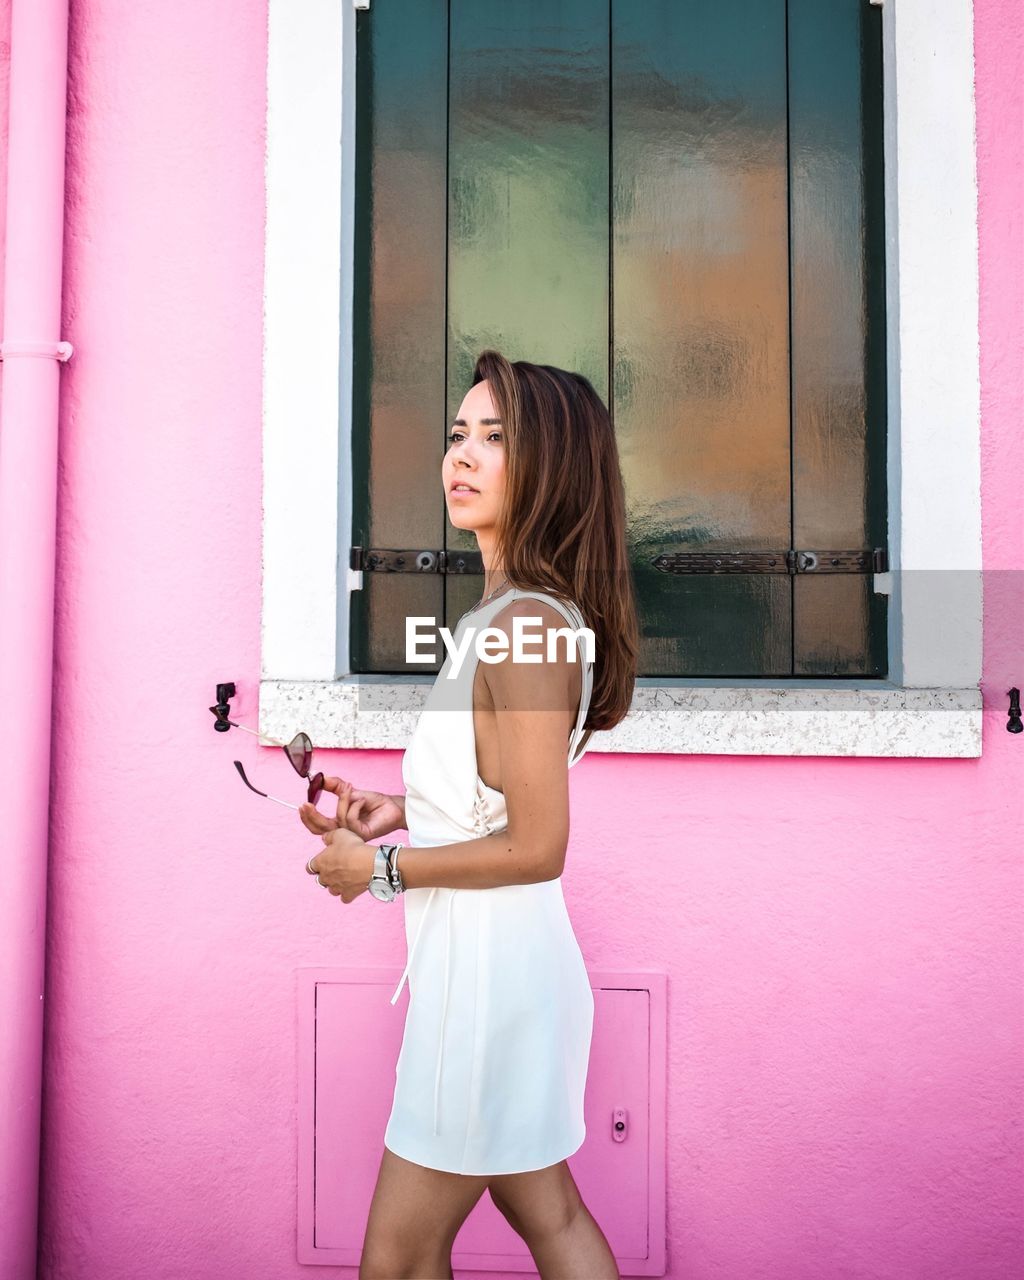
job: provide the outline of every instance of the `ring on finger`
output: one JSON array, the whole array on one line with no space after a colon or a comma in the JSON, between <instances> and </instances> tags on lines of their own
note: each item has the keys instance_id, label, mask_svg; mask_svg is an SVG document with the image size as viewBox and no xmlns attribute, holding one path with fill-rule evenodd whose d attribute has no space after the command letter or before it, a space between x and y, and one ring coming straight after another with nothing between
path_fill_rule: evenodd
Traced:
<instances>
[{"instance_id":1,"label":"ring on finger","mask_svg":"<svg viewBox=\"0 0 1024 1280\"><path fill-rule=\"evenodd\" d=\"M311 864L312 864L313 858L317 855L312 855L308 861L307 860L306 869L309 874L313 874L314 870Z\"/></svg>"},{"instance_id":2,"label":"ring on finger","mask_svg":"<svg viewBox=\"0 0 1024 1280\"><path fill-rule=\"evenodd\" d=\"M319 872L316 878L318 884L322 887L327 887L320 877Z\"/></svg>"}]
</instances>

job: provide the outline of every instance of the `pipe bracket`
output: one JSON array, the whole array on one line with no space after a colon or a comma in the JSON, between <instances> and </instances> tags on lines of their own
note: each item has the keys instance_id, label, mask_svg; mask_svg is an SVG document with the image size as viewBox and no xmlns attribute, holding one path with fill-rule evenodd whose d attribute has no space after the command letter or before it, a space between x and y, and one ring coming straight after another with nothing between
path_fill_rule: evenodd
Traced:
<instances>
[{"instance_id":1,"label":"pipe bracket","mask_svg":"<svg viewBox=\"0 0 1024 1280\"><path fill-rule=\"evenodd\" d=\"M55 358L63 362L68 361L73 353L73 345L67 341L53 342L8 340L0 343L0 361L5 360L13 356L25 356L51 358Z\"/></svg>"}]
</instances>

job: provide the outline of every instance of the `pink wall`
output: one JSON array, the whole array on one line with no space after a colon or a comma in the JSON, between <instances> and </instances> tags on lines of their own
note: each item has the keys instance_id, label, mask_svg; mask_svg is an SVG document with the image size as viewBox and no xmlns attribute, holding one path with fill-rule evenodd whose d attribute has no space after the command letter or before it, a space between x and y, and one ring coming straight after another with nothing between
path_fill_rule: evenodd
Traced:
<instances>
[{"instance_id":1,"label":"pink wall","mask_svg":"<svg viewBox=\"0 0 1024 1280\"><path fill-rule=\"evenodd\" d=\"M66 299L63 334L77 349L63 376L53 810L42 1268L46 1279L276 1280L310 1273L295 1261L295 966L402 962L401 914L363 897L350 908L319 892L302 867L313 846L292 813L251 797L229 766L234 747L270 789L288 787L287 765L246 741L214 735L208 710L217 680L236 679L240 715L255 708L260 629L260 407L265 13L247 0L115 6L84 0L72 5ZM1005 734L1006 689L1024 676L1004 625L988 628L984 757L974 761L589 756L572 774L575 825L564 885L579 938L592 968L664 966L669 976L669 1274L697 1280L820 1280L821 1276L1001 1280L1021 1266L1020 1036L1020 784L1024 739ZM1021 272L1022 20L1017 0L978 0L985 565L1020 575L1024 288ZM628 816L601 816L612 790L661 838L675 881L656 904L637 885ZM400 752L335 752L322 765L389 791L400 788Z\"/></svg>"}]
</instances>

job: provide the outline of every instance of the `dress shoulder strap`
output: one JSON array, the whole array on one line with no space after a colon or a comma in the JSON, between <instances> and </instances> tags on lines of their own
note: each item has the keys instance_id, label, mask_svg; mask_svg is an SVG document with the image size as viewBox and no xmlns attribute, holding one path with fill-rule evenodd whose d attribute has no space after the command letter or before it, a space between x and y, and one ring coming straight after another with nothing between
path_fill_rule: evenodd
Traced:
<instances>
[{"instance_id":1,"label":"dress shoulder strap","mask_svg":"<svg viewBox=\"0 0 1024 1280\"><path fill-rule=\"evenodd\" d=\"M569 740L569 767L573 766L583 755L581 744L584 734L583 725L589 709L593 685L593 662L586 658L584 636L577 636L577 647L582 667L581 695L575 725ZM512 598L541 598L563 615L575 631L586 625L581 611L575 603L564 601L549 593L515 588Z\"/></svg>"}]
</instances>

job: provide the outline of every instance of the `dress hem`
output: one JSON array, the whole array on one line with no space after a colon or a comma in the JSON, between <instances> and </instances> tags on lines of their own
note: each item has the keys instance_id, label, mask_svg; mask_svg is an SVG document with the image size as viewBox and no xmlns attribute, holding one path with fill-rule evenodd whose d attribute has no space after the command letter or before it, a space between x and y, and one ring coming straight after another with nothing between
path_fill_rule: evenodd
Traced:
<instances>
[{"instance_id":1,"label":"dress hem","mask_svg":"<svg viewBox=\"0 0 1024 1280\"><path fill-rule=\"evenodd\" d=\"M578 1152L584 1144L586 1135L584 1130L584 1136L567 1152L538 1164L532 1164L524 1168L492 1170L457 1169L435 1164L429 1164L396 1150L385 1140L383 1144L385 1148L401 1158L425 1168L468 1176L481 1176L492 1177L538 1171L560 1163Z\"/></svg>"}]
</instances>

